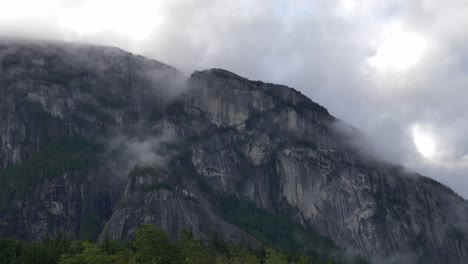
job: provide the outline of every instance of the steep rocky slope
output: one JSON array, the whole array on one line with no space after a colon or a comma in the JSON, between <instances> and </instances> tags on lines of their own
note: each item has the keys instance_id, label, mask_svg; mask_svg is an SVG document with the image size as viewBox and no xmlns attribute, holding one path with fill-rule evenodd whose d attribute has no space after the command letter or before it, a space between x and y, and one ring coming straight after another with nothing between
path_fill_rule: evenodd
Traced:
<instances>
[{"instance_id":1,"label":"steep rocky slope","mask_svg":"<svg viewBox=\"0 0 468 264\"><path fill-rule=\"evenodd\" d=\"M344 126L325 109L289 87L249 80L220 69L195 72L187 79L176 70L161 63L112 48L73 44L2 41L0 45L0 178L1 182L0 235L10 235L32 240L62 232L78 237L95 230L93 237L121 239L132 234L142 223L155 223L169 232L174 239L181 230L190 230L203 239L215 231L229 241L258 245L254 238L225 220L219 213L214 202L217 196L230 194L251 200L258 207L289 218L332 239L341 246L384 258L396 257L400 263L420 261L427 263L463 263L468 261L466 229L468 207L467 202L443 185L397 166L373 159L355 146L352 133L345 133L336 126Z\"/></svg>"}]
</instances>

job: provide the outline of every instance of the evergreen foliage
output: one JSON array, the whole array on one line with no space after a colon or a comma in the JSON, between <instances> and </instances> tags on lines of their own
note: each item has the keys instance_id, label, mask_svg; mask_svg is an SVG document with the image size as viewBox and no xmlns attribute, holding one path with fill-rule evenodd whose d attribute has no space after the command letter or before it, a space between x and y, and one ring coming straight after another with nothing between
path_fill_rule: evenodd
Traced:
<instances>
[{"instance_id":1,"label":"evergreen foliage","mask_svg":"<svg viewBox=\"0 0 468 264\"><path fill-rule=\"evenodd\" d=\"M172 242L165 232L151 225L142 225L131 240L120 242L113 241L106 239L100 244L79 240L72 241L60 235L53 239L46 239L40 242L28 243L13 239L4 238L0 239L0 259L2 264L112 264L141 264L145 263L170 264L292 264L330 264L339 263L330 260L326 262L318 261L304 255L288 255L283 252L269 248L252 249L241 245L229 246L214 234L209 242L205 244L198 240L189 232L181 232L179 241Z\"/></svg>"},{"instance_id":2,"label":"evergreen foliage","mask_svg":"<svg viewBox=\"0 0 468 264\"><path fill-rule=\"evenodd\" d=\"M266 263L284 263L286 256L277 252L279 251L291 256L299 255L303 257L299 263L315 260L319 263L341 263L364 264L369 262L360 257L349 256L331 240L318 234L311 230L307 230L297 223L288 218L286 215L278 215L259 208L252 202L246 199L240 199L233 195L218 195L215 200L221 213L231 222L252 235L258 240L268 246L277 250L267 250L266 255Z\"/></svg>"},{"instance_id":3,"label":"evergreen foliage","mask_svg":"<svg viewBox=\"0 0 468 264\"><path fill-rule=\"evenodd\" d=\"M36 185L43 182L48 179L62 175L65 173L81 172L98 165L98 155L102 150L100 146L86 139L78 137L69 137L52 140L40 146L38 151L28 160L19 165L12 166L0 173L0 182L5 183L0 186L0 211L7 211L13 201L23 199L31 190Z\"/></svg>"},{"instance_id":4,"label":"evergreen foliage","mask_svg":"<svg viewBox=\"0 0 468 264\"><path fill-rule=\"evenodd\" d=\"M95 214L93 213L87 213L83 218L81 222L80 231L79 235L80 239L88 241L96 241L99 235L103 228L103 225L100 218Z\"/></svg>"}]
</instances>

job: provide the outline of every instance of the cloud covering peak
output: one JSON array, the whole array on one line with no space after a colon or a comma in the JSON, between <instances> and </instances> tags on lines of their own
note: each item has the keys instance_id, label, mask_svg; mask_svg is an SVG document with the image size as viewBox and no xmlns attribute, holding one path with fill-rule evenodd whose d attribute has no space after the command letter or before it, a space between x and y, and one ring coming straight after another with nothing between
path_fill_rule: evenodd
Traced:
<instances>
[{"instance_id":1,"label":"cloud covering peak","mask_svg":"<svg viewBox=\"0 0 468 264\"><path fill-rule=\"evenodd\" d=\"M313 1L293 0L254 1L212 0L200 1L190 0L168 1L137 0L133 1L115 0L46 0L42 1L22 0L9 1L0 0L0 34L4 35L88 42L115 46L151 57L172 65L188 74L194 70L221 67L250 78L292 86L329 109L331 113L362 130L380 154L388 160L400 163L445 183L464 196L468 196L468 126L468 35L464 33L468 23L468 2L461 0L400 0L388 1L366 0L317 0Z\"/></svg>"}]
</instances>

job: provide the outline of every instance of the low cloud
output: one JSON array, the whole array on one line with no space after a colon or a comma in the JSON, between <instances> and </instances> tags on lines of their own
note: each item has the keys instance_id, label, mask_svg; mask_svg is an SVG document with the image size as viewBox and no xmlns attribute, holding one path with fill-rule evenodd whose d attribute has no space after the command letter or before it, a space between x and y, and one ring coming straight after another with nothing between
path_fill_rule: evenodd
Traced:
<instances>
[{"instance_id":1,"label":"low cloud","mask_svg":"<svg viewBox=\"0 0 468 264\"><path fill-rule=\"evenodd\" d=\"M468 105L466 101L468 94L468 38L464 30L468 25L468 6L464 0L435 1L412 0L380 1L375 0L255 1L206 0L158 1L139 0L135 2L117 1L68 1L63 5L51 0L41 1L39 5L34 1L1 1L0 34L71 41L78 41L117 46L165 62L178 68L187 76L194 70L209 68L224 68L249 78L292 86L329 109L331 113L362 131L379 155L390 161L403 164L413 170L417 170L451 187L466 197L468 193L466 154L468 150ZM417 124L430 127L441 158L436 161L422 157L416 149L411 128ZM380 61L382 67L368 62L380 52L379 58L391 58L390 62ZM72 18L84 13L89 14L87 22L74 23ZM418 55L405 62L405 55L407 45ZM96 27L86 28L90 21ZM387 43L388 48L382 49L383 43ZM22 6L34 7L26 10Z\"/></svg>"},{"instance_id":2,"label":"low cloud","mask_svg":"<svg viewBox=\"0 0 468 264\"><path fill-rule=\"evenodd\" d=\"M106 143L110 165L109 167L116 170L115 175L119 176L123 178L127 177L130 171L136 166L141 166L157 168L164 168L174 154L167 150L167 146L176 142L174 135L174 132L169 129L159 127L155 129L150 129L154 133L142 132L144 130L139 130L128 133L122 131Z\"/></svg>"}]
</instances>

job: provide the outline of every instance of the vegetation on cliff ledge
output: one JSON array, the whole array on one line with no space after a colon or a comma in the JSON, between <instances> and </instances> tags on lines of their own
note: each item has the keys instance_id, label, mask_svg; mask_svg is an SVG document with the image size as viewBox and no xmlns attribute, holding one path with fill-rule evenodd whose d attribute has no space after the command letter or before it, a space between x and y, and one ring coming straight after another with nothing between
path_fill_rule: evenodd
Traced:
<instances>
[{"instance_id":1,"label":"vegetation on cliff ledge","mask_svg":"<svg viewBox=\"0 0 468 264\"><path fill-rule=\"evenodd\" d=\"M341 263L364 264L369 262L360 256L351 256L333 242L329 238L322 236L310 229L306 229L299 224L293 221L285 215L276 214L258 207L250 200L239 198L233 195L217 195L215 199L221 214L230 222L236 225L253 236L259 241L272 248L279 251L284 252L290 256L300 255L305 256L311 260L316 260L316 262L304 262L307 263Z\"/></svg>"},{"instance_id":2,"label":"vegetation on cliff ledge","mask_svg":"<svg viewBox=\"0 0 468 264\"><path fill-rule=\"evenodd\" d=\"M30 194L33 187L53 177L61 176L66 173L82 172L97 166L99 162L98 156L103 150L99 145L84 138L78 137L64 137L66 138L55 139L42 144L37 152L29 159L18 165L11 166L4 171L0 173L0 182L5 183L0 186L0 211L8 211L14 201L20 200L24 199L26 195Z\"/></svg>"}]
</instances>

